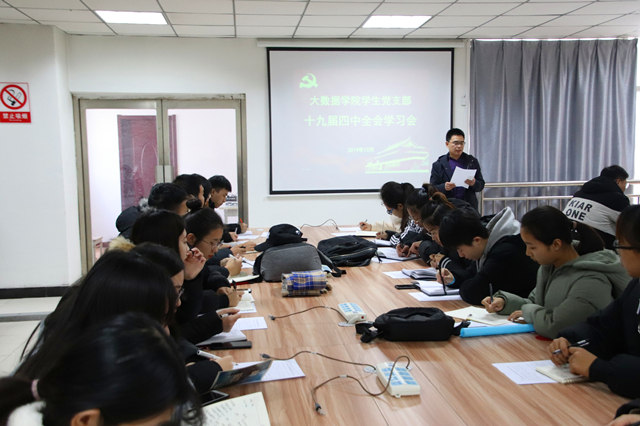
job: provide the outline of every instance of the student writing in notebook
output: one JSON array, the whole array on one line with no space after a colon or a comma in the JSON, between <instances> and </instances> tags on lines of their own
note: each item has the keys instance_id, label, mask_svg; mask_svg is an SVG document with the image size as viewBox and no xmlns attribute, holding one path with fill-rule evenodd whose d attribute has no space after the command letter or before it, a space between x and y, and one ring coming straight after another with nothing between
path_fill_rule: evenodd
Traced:
<instances>
[{"instance_id":1,"label":"student writing in notebook","mask_svg":"<svg viewBox=\"0 0 640 426\"><path fill-rule=\"evenodd\" d=\"M186 225L184 219L174 213L166 211L155 211L144 214L138 218L133 228L132 235L132 243L137 244L145 242L153 242L169 248L179 255L185 265L184 291L181 297L181 304L176 313L176 321L180 328L184 337L190 342L196 344L209 338L223 331L229 331L235 322L239 318L239 314L235 313L221 320L218 314L213 310L202 315L203 291L203 270L205 259L201 252L196 248L190 249L187 239Z\"/></svg>"},{"instance_id":2,"label":"student writing in notebook","mask_svg":"<svg viewBox=\"0 0 640 426\"><path fill-rule=\"evenodd\" d=\"M157 323L141 313L130 313L117 316L93 326L71 339L56 341L56 351L49 353L45 360L47 365L35 379L22 374L0 379L0 426L28 426L61 425L69 426L112 425L158 426L167 424L172 419L179 424L200 424L201 413L198 396L190 385L176 345Z\"/></svg>"},{"instance_id":3,"label":"student writing in notebook","mask_svg":"<svg viewBox=\"0 0 640 426\"><path fill-rule=\"evenodd\" d=\"M403 232L413 221L409 215L406 206L406 200L414 189L413 185L409 183L386 182L382 187L380 191L380 197L388 215L392 215L400 219L400 232ZM378 231L377 239L389 239L393 247L395 247L400 244L400 234L394 230L385 230ZM362 226L361 222L361 229L367 230L368 226Z\"/></svg>"},{"instance_id":4,"label":"student writing in notebook","mask_svg":"<svg viewBox=\"0 0 640 426\"><path fill-rule=\"evenodd\" d=\"M488 312L509 315L510 321L523 317L525 321L533 325L537 334L554 339L559 331L571 325L584 321L588 316L605 307L623 292L629 279L616 254L612 251L604 249L604 243L597 233L589 226L571 221L562 211L550 206L534 208L522 217L520 235L526 246L526 254L542 266L538 270L536 287L526 298L504 291L498 291L493 296L493 300L488 296L482 302ZM573 240L579 240L578 244L574 246Z\"/></svg>"},{"instance_id":5,"label":"student writing in notebook","mask_svg":"<svg viewBox=\"0 0 640 426\"><path fill-rule=\"evenodd\" d=\"M402 254L409 255L418 255L420 246L423 242L426 244L434 244L431 237L425 232L421 224L421 209L431 198L437 191L435 187L425 182L421 187L414 190L407 199L406 206L408 212L414 224L413 228L407 227L401 235L400 240L403 247Z\"/></svg>"},{"instance_id":6,"label":"student writing in notebook","mask_svg":"<svg viewBox=\"0 0 640 426\"><path fill-rule=\"evenodd\" d=\"M220 245L224 227L222 220L213 209L205 208L189 214L185 217L187 241L191 248L197 248L207 260L215 255ZM224 308L237 306L243 295L243 291L233 291L227 278L209 266L205 266L202 270L203 299L201 313ZM229 270L229 274L236 275L241 272L242 260L238 258L233 258L233 265L238 264L236 269Z\"/></svg>"},{"instance_id":7,"label":"student writing in notebook","mask_svg":"<svg viewBox=\"0 0 640 426\"><path fill-rule=\"evenodd\" d=\"M91 327L116 315L129 312L144 313L167 329L180 346L185 364L195 361L201 361L200 357L194 359L195 348L179 336L178 330L173 327L176 307L180 304L178 296L181 291L181 273L184 267L181 260L167 248L149 243L144 243L128 251L112 249L100 257L80 284L72 286L62 299L54 311L45 320L33 346L16 373L34 379L38 378L48 366L49 360L57 354L59 342L70 341ZM204 392L210 388L218 372L222 370L230 370L233 366L233 357L227 357L216 361L204 360L188 367L188 372L195 386L200 392Z\"/></svg>"},{"instance_id":8,"label":"student writing in notebook","mask_svg":"<svg viewBox=\"0 0 640 426\"><path fill-rule=\"evenodd\" d=\"M621 296L615 300L605 308L592 315L585 321L562 330L548 348L550 358L557 366L568 362L572 373L579 374L604 383L615 393L628 398L636 398L640 397L640 308L640 217L640 205L633 205L623 210L616 224L617 241L614 246L627 273L633 278ZM570 345L586 338L590 344L583 348L569 347ZM561 350L557 355L552 353L557 350Z\"/></svg>"},{"instance_id":9,"label":"student writing in notebook","mask_svg":"<svg viewBox=\"0 0 640 426\"><path fill-rule=\"evenodd\" d=\"M395 200L390 200L390 196L395 190L399 184L395 182L387 182L382 187L380 191L380 196L389 216L388 220L371 223L364 221L359 223L360 230L365 231L372 231L377 232L377 238L387 240L391 237L390 236L401 231L402 230L403 208L397 209L391 209L385 204L384 199L387 199L391 204ZM399 198L401 202L396 204L404 205L404 201L405 197L404 193L404 189L398 192L401 194ZM407 191L411 186L411 191L414 187L410 184L402 184L406 186Z\"/></svg>"},{"instance_id":10,"label":"student writing in notebook","mask_svg":"<svg viewBox=\"0 0 640 426\"><path fill-rule=\"evenodd\" d=\"M446 268L453 276L455 281L451 286L458 289L460 283L467 278L467 268L472 264L469 259L461 258L458 254L456 250L450 250L443 246L439 236L439 232L440 224L443 218L457 208L464 210L480 217L476 210L471 207L468 203L462 200L453 198L448 200L445 195L437 191L421 210L421 224L427 233L433 240L437 244L422 243L419 248L419 253L422 259L433 268Z\"/></svg>"},{"instance_id":11,"label":"student writing in notebook","mask_svg":"<svg viewBox=\"0 0 640 426\"><path fill-rule=\"evenodd\" d=\"M526 255L526 248L519 234L521 225L515 218L510 208L506 207L491 219L486 228L477 216L459 209L453 211L442 219L439 230L439 237L444 246L452 250L457 250L459 256L473 261L463 281L459 282L448 269L443 268L437 278L439 282L449 285L456 283L459 285L461 298L469 304L480 305L482 301L489 293L491 283L494 290L503 290L525 297L534 289L538 265Z\"/></svg>"}]
</instances>

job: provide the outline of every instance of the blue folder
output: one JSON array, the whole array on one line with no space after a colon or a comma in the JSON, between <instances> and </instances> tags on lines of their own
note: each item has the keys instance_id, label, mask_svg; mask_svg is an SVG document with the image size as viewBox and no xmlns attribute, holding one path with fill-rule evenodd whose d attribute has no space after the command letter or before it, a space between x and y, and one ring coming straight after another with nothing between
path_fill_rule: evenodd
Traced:
<instances>
[{"instance_id":1,"label":"blue folder","mask_svg":"<svg viewBox=\"0 0 640 426\"><path fill-rule=\"evenodd\" d=\"M464 328L460 331L460 337L472 337L496 335L509 334L526 333L535 331L532 324L515 324L511 325L491 326L486 327Z\"/></svg>"}]
</instances>

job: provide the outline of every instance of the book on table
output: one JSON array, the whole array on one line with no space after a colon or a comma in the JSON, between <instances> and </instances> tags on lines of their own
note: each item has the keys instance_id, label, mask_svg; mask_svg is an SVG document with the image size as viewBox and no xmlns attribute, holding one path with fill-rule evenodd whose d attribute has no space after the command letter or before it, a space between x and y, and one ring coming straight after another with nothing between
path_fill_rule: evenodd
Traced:
<instances>
[{"instance_id":1,"label":"book on table","mask_svg":"<svg viewBox=\"0 0 640 426\"><path fill-rule=\"evenodd\" d=\"M436 279L437 272L435 268L426 268L424 269L402 269L402 273L414 279L421 280L427 280L431 279L432 280Z\"/></svg>"}]
</instances>

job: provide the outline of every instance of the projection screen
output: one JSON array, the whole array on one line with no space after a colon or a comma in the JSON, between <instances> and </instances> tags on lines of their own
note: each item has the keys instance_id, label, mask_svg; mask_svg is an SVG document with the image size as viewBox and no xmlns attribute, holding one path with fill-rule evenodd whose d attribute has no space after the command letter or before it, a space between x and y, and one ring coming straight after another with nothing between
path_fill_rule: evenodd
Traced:
<instances>
[{"instance_id":1,"label":"projection screen","mask_svg":"<svg viewBox=\"0 0 640 426\"><path fill-rule=\"evenodd\" d=\"M416 185L428 182L432 163L445 152L444 141L452 122L453 49L320 49L268 48L271 146L270 194L294 194L355 192L377 192L386 181L410 182Z\"/></svg>"}]
</instances>

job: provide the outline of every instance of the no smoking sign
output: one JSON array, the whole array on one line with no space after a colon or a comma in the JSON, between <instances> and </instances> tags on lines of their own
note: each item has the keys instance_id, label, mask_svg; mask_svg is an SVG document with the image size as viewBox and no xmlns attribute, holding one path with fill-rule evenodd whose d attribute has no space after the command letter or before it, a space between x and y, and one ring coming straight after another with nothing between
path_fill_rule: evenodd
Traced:
<instances>
[{"instance_id":1,"label":"no smoking sign","mask_svg":"<svg viewBox=\"0 0 640 426\"><path fill-rule=\"evenodd\" d=\"M31 119L29 99L28 83L0 83L0 123L31 123Z\"/></svg>"}]
</instances>

